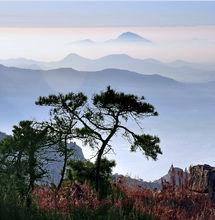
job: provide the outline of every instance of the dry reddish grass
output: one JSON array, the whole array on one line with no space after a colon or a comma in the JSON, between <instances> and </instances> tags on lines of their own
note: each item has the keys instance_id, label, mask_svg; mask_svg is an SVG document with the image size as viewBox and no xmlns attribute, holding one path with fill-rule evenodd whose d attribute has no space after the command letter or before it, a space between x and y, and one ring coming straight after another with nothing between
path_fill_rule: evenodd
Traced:
<instances>
[{"instance_id":1,"label":"dry reddish grass","mask_svg":"<svg viewBox=\"0 0 215 220\"><path fill-rule=\"evenodd\" d=\"M189 190L189 174L187 171L183 172L183 171L176 172L173 166L170 175L170 182L166 182L165 180L162 180L162 190L160 191L151 190L143 189L136 187L129 187L122 179L116 183L117 187L126 194L127 198L133 202L135 208L141 212L153 215L155 219L166 220L172 219L173 220L215 220L215 205L210 200L207 194L192 192L194 191ZM176 183L176 179L178 179L178 183Z\"/></svg>"},{"instance_id":2,"label":"dry reddish grass","mask_svg":"<svg viewBox=\"0 0 215 220\"><path fill-rule=\"evenodd\" d=\"M125 187L121 190L123 190L127 196L129 200L130 200L134 203L134 207L141 212L145 213L150 214L155 217L155 219L165 220L169 219L176 220L209 220L215 219L215 207L208 198L208 196L204 194L200 194L192 192L188 190L179 188L175 189L171 188L160 191L145 190Z\"/></svg>"},{"instance_id":3,"label":"dry reddish grass","mask_svg":"<svg viewBox=\"0 0 215 220\"><path fill-rule=\"evenodd\" d=\"M139 187L129 187L121 181L114 184L114 199L108 199L99 201L94 193L87 184L81 185L76 184L64 186L58 193L50 188L46 187L42 187L35 189L34 194L37 204L41 209L49 211L57 211L66 214L71 213L73 208L76 207L87 209L95 210L105 205L110 207L117 208L126 207L126 204L132 204L136 211L152 215L155 219L166 220L215 220L215 206L208 198L207 194L203 194L192 192L184 185L177 187L173 185L164 185L164 189L161 191L156 191L138 188ZM120 194L125 196L119 196Z\"/></svg>"},{"instance_id":4,"label":"dry reddish grass","mask_svg":"<svg viewBox=\"0 0 215 220\"><path fill-rule=\"evenodd\" d=\"M98 200L95 194L90 187L86 184L82 185L74 184L70 184L61 188L61 190L57 192L56 188L44 187L39 187L35 189L33 193L36 203L39 207L40 208L47 211L55 211L66 214L70 213L73 208L75 207L79 207L87 209L91 209L95 210L106 202L105 200L101 201Z\"/></svg>"}]
</instances>

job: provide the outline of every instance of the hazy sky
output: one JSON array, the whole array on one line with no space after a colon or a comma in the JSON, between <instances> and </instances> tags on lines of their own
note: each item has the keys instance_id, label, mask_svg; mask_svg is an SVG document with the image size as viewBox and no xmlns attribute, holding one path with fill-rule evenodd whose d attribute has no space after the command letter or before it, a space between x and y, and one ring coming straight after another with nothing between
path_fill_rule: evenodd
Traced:
<instances>
[{"instance_id":1,"label":"hazy sky","mask_svg":"<svg viewBox=\"0 0 215 220\"><path fill-rule=\"evenodd\" d=\"M179 59L197 62L214 62L215 52L215 26L198 26L182 27L178 26L172 27L130 27L108 27L56 28L0 28L0 59L24 57L39 60L57 60L61 59L70 53L75 53L88 58L95 58L111 54L119 54L124 53L137 58L153 58L165 61L171 61ZM120 34L127 31L132 31L152 41L152 44L144 44L140 46L131 44L129 45L114 45L101 43L104 41L115 38ZM72 42L84 39L91 39L97 42L90 45L75 44Z\"/></svg>"},{"instance_id":2,"label":"hazy sky","mask_svg":"<svg viewBox=\"0 0 215 220\"><path fill-rule=\"evenodd\" d=\"M122 2L110 1L91 2L65 1L0 1L0 59L23 57L40 60L58 60L70 53L74 53L91 58L95 58L114 53L125 53L134 57L141 58L154 58L166 61L172 61L178 59L199 62L214 62L215 52L215 2L192 2L182 1L176 2L170 1L164 2L126 1ZM124 31L133 31L154 42L150 45L145 45L138 47L129 45L125 47L113 47L99 43L111 38L115 38ZM88 45L83 46L71 44L75 40L92 39L98 43L90 46Z\"/></svg>"},{"instance_id":3,"label":"hazy sky","mask_svg":"<svg viewBox=\"0 0 215 220\"><path fill-rule=\"evenodd\" d=\"M215 7L215 2L189 2L185 1L175 2L171 1L163 2L129 1L121 2L104 1L100 2L57 1L53 2L47 1L0 1L0 27L57 27L102 26L147 26L186 25L214 25L215 23L214 15Z\"/></svg>"}]
</instances>

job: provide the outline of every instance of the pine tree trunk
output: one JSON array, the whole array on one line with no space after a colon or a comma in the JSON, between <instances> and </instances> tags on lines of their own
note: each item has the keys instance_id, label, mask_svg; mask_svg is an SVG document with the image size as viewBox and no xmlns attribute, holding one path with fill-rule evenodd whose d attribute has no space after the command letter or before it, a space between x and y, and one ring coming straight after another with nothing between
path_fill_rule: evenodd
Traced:
<instances>
[{"instance_id":1,"label":"pine tree trunk","mask_svg":"<svg viewBox=\"0 0 215 220\"><path fill-rule=\"evenodd\" d=\"M106 145L104 142L100 150L99 151L96 162L96 191L98 194L100 199L102 195L101 194L101 180L100 175L101 165L101 161L103 153L105 149Z\"/></svg>"},{"instance_id":2,"label":"pine tree trunk","mask_svg":"<svg viewBox=\"0 0 215 220\"><path fill-rule=\"evenodd\" d=\"M36 162L34 149L33 147L31 148L30 149L28 162L29 170L29 182L28 193L26 203L27 207L30 208L32 204L32 195L31 195L34 188L34 185L36 178L35 170Z\"/></svg>"},{"instance_id":3,"label":"pine tree trunk","mask_svg":"<svg viewBox=\"0 0 215 220\"><path fill-rule=\"evenodd\" d=\"M59 183L57 187L57 191L59 191L62 185L64 178L66 170L67 163L68 157L67 141L67 140L66 136L64 142L64 151L65 149L64 158L64 162L61 174L61 177Z\"/></svg>"},{"instance_id":4,"label":"pine tree trunk","mask_svg":"<svg viewBox=\"0 0 215 220\"><path fill-rule=\"evenodd\" d=\"M113 129L110 133L109 135L103 143L99 151L96 162L96 190L99 195L100 198L101 196L100 186L101 180L100 176L101 162L102 156L106 147L108 143L115 133L117 129L117 125L119 124L116 124Z\"/></svg>"}]
</instances>

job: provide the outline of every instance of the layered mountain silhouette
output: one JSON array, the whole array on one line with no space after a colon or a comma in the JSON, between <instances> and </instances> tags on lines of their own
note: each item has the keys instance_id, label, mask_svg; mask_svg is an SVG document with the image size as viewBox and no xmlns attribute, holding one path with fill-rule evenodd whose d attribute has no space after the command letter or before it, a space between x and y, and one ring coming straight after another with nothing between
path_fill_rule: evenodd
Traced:
<instances>
[{"instance_id":1,"label":"layered mountain silhouette","mask_svg":"<svg viewBox=\"0 0 215 220\"><path fill-rule=\"evenodd\" d=\"M136 59L124 54L118 54L110 55L96 59L88 59L80 56L76 54L69 54L63 59L58 61L52 62L39 62L31 60L23 59L18 59L0 60L0 63L7 66L12 66L21 68L32 69L40 69L47 70L59 68L73 68L80 71L99 71L104 69L111 68L127 70L144 74L157 74L180 81L187 82L195 82L199 83L202 82L215 81L215 66L209 65L203 65L181 61L177 61L169 63L165 63L154 59Z\"/></svg>"}]
</instances>

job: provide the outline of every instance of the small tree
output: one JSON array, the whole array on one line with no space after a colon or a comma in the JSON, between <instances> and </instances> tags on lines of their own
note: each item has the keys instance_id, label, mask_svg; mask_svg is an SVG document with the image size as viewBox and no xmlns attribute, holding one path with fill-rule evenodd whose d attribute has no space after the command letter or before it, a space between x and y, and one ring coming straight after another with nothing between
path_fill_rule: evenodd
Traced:
<instances>
[{"instance_id":1,"label":"small tree","mask_svg":"<svg viewBox=\"0 0 215 220\"><path fill-rule=\"evenodd\" d=\"M65 175L67 163L69 159L74 153L72 149L68 147L68 141L72 139L73 134L72 136L73 131L72 130L75 124L72 120L64 120L64 118L58 117L55 112L54 114L56 114L54 116L50 118L50 122L43 123L43 127L44 126L48 128L48 134L50 146L50 150L54 150L60 157L63 157L63 162L62 169L60 175L60 179L57 185L57 191L59 191L62 185ZM53 158L55 163L57 158Z\"/></svg>"},{"instance_id":2,"label":"small tree","mask_svg":"<svg viewBox=\"0 0 215 220\"><path fill-rule=\"evenodd\" d=\"M0 142L0 195L5 201L21 202L20 199L22 200L26 194L27 190L27 187L25 179L25 175L24 168L25 170L25 165L21 160L21 152L17 154L17 149L15 149L13 137L8 135L5 139Z\"/></svg>"},{"instance_id":3,"label":"small tree","mask_svg":"<svg viewBox=\"0 0 215 220\"><path fill-rule=\"evenodd\" d=\"M13 132L13 136L7 138L1 142L0 147L1 160L1 164L5 169L6 174L9 170L9 174L15 175L17 182L17 186L19 191L24 198L26 196L27 207L31 207L31 194L36 182L42 178L46 174L46 170L44 168L44 161L47 161L47 155L45 150L46 144L46 130L41 130L35 127L36 123L32 121L21 121L18 126L14 126Z\"/></svg>"},{"instance_id":4,"label":"small tree","mask_svg":"<svg viewBox=\"0 0 215 220\"><path fill-rule=\"evenodd\" d=\"M135 122L140 126L140 123L144 118L158 115L153 106L145 101L145 97L140 97L130 94L126 94L121 92L117 92L108 87L106 91L97 94L92 97L92 103L86 103L87 97L80 93L74 96L73 92L67 95L60 95L45 97L40 97L37 104L51 106L55 109L62 109L76 118L79 123L76 131L79 137L83 140L85 144L89 144L96 152L96 189L98 192L100 188L101 166L101 161L103 156L111 150L113 149L110 142L115 135L121 131L124 138L126 138L130 144L131 151L141 150L147 158L157 159L157 155L162 153L159 144L160 141L158 137L142 133L142 128L140 133L136 133L127 127L126 123L131 120ZM81 103L81 110L77 112L74 109L74 102Z\"/></svg>"},{"instance_id":5,"label":"small tree","mask_svg":"<svg viewBox=\"0 0 215 220\"><path fill-rule=\"evenodd\" d=\"M41 97L36 104L41 105L45 105L52 106L49 113L50 115L50 120L47 122L43 122L42 126L48 130L49 143L55 148L60 157L63 157L63 164L59 182L57 188L59 191L63 182L65 175L67 163L69 159L74 154L73 150L68 147L68 142L77 137L75 130L77 122L77 118L72 113L68 112L66 108L62 108L62 105L66 106L69 100L69 104L70 108L75 114L79 114L80 109L84 104L87 98L81 93L77 94L71 93L65 96L61 95L57 97L51 94L48 99Z\"/></svg>"}]
</instances>

